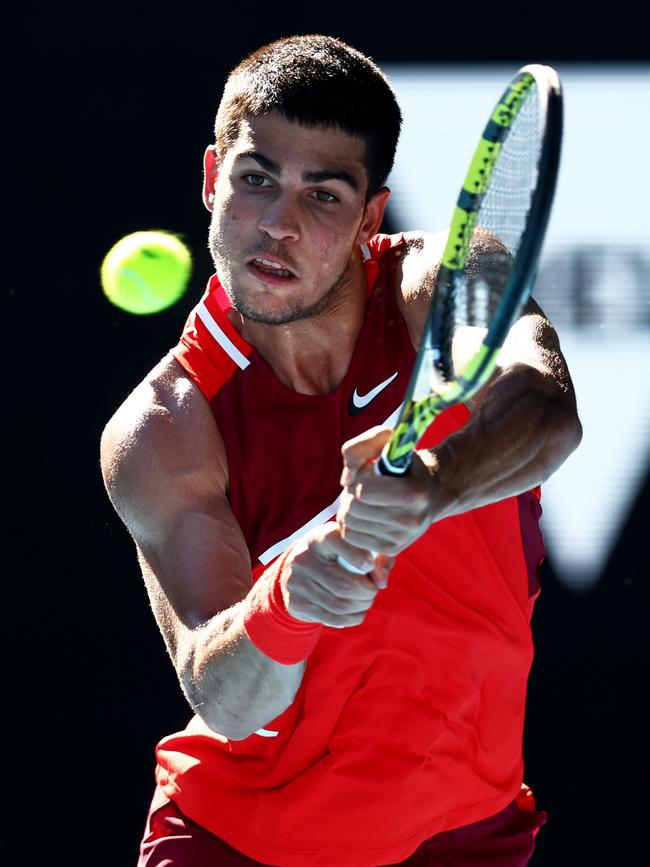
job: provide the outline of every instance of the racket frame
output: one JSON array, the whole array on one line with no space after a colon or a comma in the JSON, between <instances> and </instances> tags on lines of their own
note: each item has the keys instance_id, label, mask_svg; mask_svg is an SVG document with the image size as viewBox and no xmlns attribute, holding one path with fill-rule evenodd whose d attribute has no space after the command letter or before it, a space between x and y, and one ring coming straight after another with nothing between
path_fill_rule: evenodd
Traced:
<instances>
[{"instance_id":1,"label":"racket frame","mask_svg":"<svg viewBox=\"0 0 650 867\"><path fill-rule=\"evenodd\" d=\"M562 133L562 93L558 75L552 67L530 63L521 68L510 82L493 111L476 148L455 208L447 241L441 260L420 345L399 418L389 441L377 462L377 470L383 475L403 475L408 471L417 443L427 428L444 409L468 400L486 384L496 368L500 348L531 292L553 201L559 167ZM449 366L444 363L440 346L433 337L443 332L441 324L446 294L452 281L462 279L475 228L480 201L488 188L501 148L523 103L534 84L540 101L539 116L544 127L536 181L527 220L502 297L480 347L455 378L449 379Z\"/></svg>"}]
</instances>

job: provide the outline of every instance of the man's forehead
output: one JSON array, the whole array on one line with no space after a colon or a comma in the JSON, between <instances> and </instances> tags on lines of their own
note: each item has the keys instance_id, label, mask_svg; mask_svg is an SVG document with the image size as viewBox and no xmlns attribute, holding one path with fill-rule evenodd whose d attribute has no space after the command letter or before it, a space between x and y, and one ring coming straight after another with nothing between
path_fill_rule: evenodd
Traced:
<instances>
[{"instance_id":1,"label":"man's forehead","mask_svg":"<svg viewBox=\"0 0 650 867\"><path fill-rule=\"evenodd\" d=\"M288 119L276 111L267 115L255 116L248 115L241 119L237 137L229 149L234 159L251 152L261 152L280 165L298 159L314 167L337 166L364 173L365 142L361 137L352 135L338 127L319 125L307 125Z\"/></svg>"}]
</instances>

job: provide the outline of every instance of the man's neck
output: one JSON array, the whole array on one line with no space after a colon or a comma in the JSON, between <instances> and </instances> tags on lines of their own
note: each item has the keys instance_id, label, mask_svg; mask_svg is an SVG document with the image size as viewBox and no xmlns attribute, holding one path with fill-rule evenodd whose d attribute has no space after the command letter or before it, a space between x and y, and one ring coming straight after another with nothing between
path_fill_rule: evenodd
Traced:
<instances>
[{"instance_id":1,"label":"man's neck","mask_svg":"<svg viewBox=\"0 0 650 867\"><path fill-rule=\"evenodd\" d=\"M327 308L316 316L281 325L269 325L256 322L232 311L231 320L244 339L264 358L280 381L288 387L302 394L326 394L335 390L347 373L365 314L367 284L363 265L359 257L355 256L343 281L340 290L336 292Z\"/></svg>"}]
</instances>

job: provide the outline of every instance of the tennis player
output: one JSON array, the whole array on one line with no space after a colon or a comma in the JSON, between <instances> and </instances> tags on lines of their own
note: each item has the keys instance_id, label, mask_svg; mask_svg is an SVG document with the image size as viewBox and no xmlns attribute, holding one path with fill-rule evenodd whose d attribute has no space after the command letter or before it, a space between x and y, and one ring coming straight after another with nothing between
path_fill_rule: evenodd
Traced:
<instances>
[{"instance_id":1,"label":"tennis player","mask_svg":"<svg viewBox=\"0 0 650 867\"><path fill-rule=\"evenodd\" d=\"M576 447L581 435L572 385L554 328L532 300L507 337L497 374L472 403L445 410L421 441L407 478L375 477L370 464L380 453L404 396L446 235L378 234L389 195L387 187L402 118L388 80L372 60L335 38L315 35L287 38L259 49L231 71L216 117L215 140L205 152L204 201L211 214L209 244L216 269L176 344L124 401L105 428L100 448L108 494L133 538L154 614L193 715L185 730L165 736L156 748L156 784L138 859L140 867L264 864L286 867L372 867L391 864L523 867L532 855L536 833L547 818L524 781L522 747L527 681L534 652L530 624L544 550L540 529L540 487ZM458 356L471 353L480 337L468 328L457 339ZM485 237L476 246L476 269L495 243ZM336 562L339 555L368 574L353 574Z\"/></svg>"}]
</instances>

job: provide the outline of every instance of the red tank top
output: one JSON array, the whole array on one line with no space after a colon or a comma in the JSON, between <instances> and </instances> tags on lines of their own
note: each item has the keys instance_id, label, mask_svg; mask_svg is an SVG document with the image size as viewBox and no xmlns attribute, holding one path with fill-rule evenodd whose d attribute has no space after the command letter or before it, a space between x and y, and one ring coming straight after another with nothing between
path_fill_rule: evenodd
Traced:
<instances>
[{"instance_id":1,"label":"red tank top","mask_svg":"<svg viewBox=\"0 0 650 867\"><path fill-rule=\"evenodd\" d=\"M361 626L341 630L325 627L292 705L248 739L233 742L213 732L196 715L184 731L168 736L158 744L156 778L165 793L191 818L255 860L286 867L368 867L403 860L433 834L483 819L499 811L518 795L523 777L522 743L527 680L533 653L530 624L543 548L539 523L539 489L439 522L397 559L388 588L379 594ZM265 361L241 337L227 318L228 301L216 277L189 318L179 344L171 351L208 399L226 447L229 469L229 498L253 559L253 579L305 529L332 518L338 506L341 443L374 425L393 422L404 395L415 354L397 303L394 276L404 245L402 236L378 235L363 249L369 286L366 315L347 375L331 394L301 395L281 384ZM419 444L430 448L463 425L470 412L463 405L443 412Z\"/></svg>"}]
</instances>

